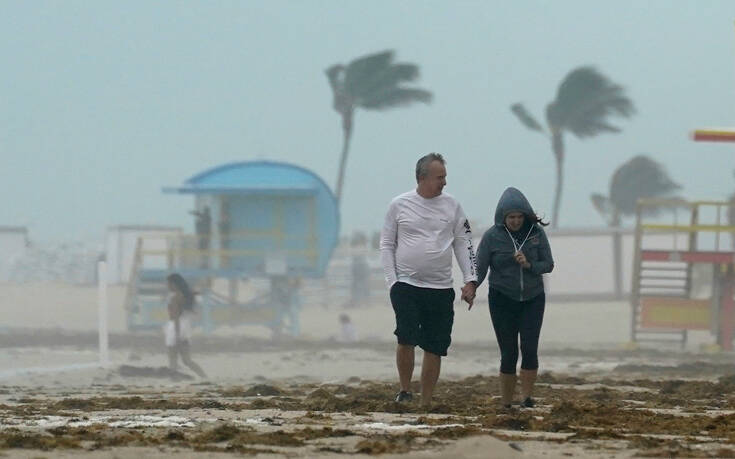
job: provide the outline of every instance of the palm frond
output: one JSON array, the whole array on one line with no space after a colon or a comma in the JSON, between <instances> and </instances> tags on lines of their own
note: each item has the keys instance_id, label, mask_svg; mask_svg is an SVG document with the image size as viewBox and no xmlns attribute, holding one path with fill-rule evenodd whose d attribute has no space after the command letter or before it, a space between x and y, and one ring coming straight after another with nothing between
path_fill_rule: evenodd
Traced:
<instances>
[{"instance_id":1,"label":"palm frond","mask_svg":"<svg viewBox=\"0 0 735 459\"><path fill-rule=\"evenodd\" d=\"M581 67L571 71L564 79L560 85L555 100L548 105L546 114L549 124L557 128L568 130L580 138L590 137L605 132L620 132L618 128L607 122L607 118L612 116L629 117L636 111L632 102L626 95L623 87L613 83L605 76L592 67Z\"/></svg>"},{"instance_id":2,"label":"palm frond","mask_svg":"<svg viewBox=\"0 0 735 459\"><path fill-rule=\"evenodd\" d=\"M610 184L610 200L617 210L624 215L631 215L635 212L637 200L641 198L662 197L671 196L673 192L682 187L671 179L663 166L645 155L638 155L622 165L614 172ZM652 209L654 215L658 210Z\"/></svg>"},{"instance_id":3,"label":"palm frond","mask_svg":"<svg viewBox=\"0 0 735 459\"><path fill-rule=\"evenodd\" d=\"M358 100L365 99L369 99L373 93L396 87L401 83L415 81L419 76L419 69L417 65L405 63L397 63L387 67L380 72L371 75L369 80L363 82L361 86L353 90L354 97Z\"/></svg>"},{"instance_id":4,"label":"palm frond","mask_svg":"<svg viewBox=\"0 0 735 459\"><path fill-rule=\"evenodd\" d=\"M394 56L394 51L388 50L381 52L372 54L357 58L352 61L347 65L345 73L345 90L351 94L356 94L362 86L368 85L370 81L390 67Z\"/></svg>"},{"instance_id":5,"label":"palm frond","mask_svg":"<svg viewBox=\"0 0 735 459\"><path fill-rule=\"evenodd\" d=\"M365 108L379 110L391 108L399 106L405 106L417 102L430 103L433 97L431 92L426 90L414 88L405 88L397 87L392 88L372 94L370 98L361 101L360 105Z\"/></svg>"},{"instance_id":6,"label":"palm frond","mask_svg":"<svg viewBox=\"0 0 735 459\"><path fill-rule=\"evenodd\" d=\"M594 207L603 218L608 219L612 211L612 205L608 197L603 195L599 193L594 193L589 196Z\"/></svg>"},{"instance_id":7,"label":"palm frond","mask_svg":"<svg viewBox=\"0 0 735 459\"><path fill-rule=\"evenodd\" d=\"M432 95L429 91L419 88L409 88L401 86L402 83L413 82L419 77L419 66L409 63L393 63L394 51L388 50L360 57L351 61L347 66L335 65L326 70L327 77L334 93L334 109L341 113L352 112L355 108L360 107L379 110L419 102L430 103Z\"/></svg>"},{"instance_id":8,"label":"palm frond","mask_svg":"<svg viewBox=\"0 0 735 459\"><path fill-rule=\"evenodd\" d=\"M344 116L354 110L353 104L354 104L353 100L345 90L344 86L345 66L339 65L334 65L325 70L333 95L333 109Z\"/></svg>"},{"instance_id":9,"label":"palm frond","mask_svg":"<svg viewBox=\"0 0 735 459\"><path fill-rule=\"evenodd\" d=\"M344 66L339 64L337 64L332 66L325 70L330 86L334 92L339 91L343 84Z\"/></svg>"},{"instance_id":10,"label":"palm frond","mask_svg":"<svg viewBox=\"0 0 735 459\"><path fill-rule=\"evenodd\" d=\"M510 107L512 112L514 113L521 123L529 129L541 132L543 132L543 128L539 122L529 113L521 103L515 103Z\"/></svg>"}]
</instances>

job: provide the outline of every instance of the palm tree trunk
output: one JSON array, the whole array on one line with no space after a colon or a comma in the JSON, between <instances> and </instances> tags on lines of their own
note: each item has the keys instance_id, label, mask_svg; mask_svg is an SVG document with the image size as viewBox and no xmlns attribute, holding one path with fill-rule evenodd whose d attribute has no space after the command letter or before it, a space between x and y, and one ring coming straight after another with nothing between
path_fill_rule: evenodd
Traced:
<instances>
[{"instance_id":1,"label":"palm tree trunk","mask_svg":"<svg viewBox=\"0 0 735 459\"><path fill-rule=\"evenodd\" d=\"M341 201L343 185L350 142L352 131L352 124L353 112L350 111L343 114L343 147L341 155L339 168L336 185L335 193L338 207Z\"/></svg>"},{"instance_id":2,"label":"palm tree trunk","mask_svg":"<svg viewBox=\"0 0 735 459\"><path fill-rule=\"evenodd\" d=\"M613 209L611 226L615 229L615 233L613 235L613 258L614 280L615 297L619 300L623 298L622 271L622 238L620 232L621 219L619 211L617 209Z\"/></svg>"},{"instance_id":3,"label":"palm tree trunk","mask_svg":"<svg viewBox=\"0 0 735 459\"><path fill-rule=\"evenodd\" d=\"M552 135L552 148L556 162L556 182L553 207L551 224L552 228L558 228L558 222L563 184L563 171L564 149L562 133L555 130Z\"/></svg>"}]
</instances>

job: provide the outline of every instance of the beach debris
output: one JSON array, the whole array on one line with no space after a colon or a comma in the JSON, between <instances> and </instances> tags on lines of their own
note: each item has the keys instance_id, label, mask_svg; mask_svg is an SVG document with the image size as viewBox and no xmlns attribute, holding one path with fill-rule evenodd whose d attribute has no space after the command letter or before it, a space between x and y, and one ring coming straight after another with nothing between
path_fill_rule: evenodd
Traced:
<instances>
[{"instance_id":1,"label":"beach debris","mask_svg":"<svg viewBox=\"0 0 735 459\"><path fill-rule=\"evenodd\" d=\"M125 377L139 377L156 378L169 379L175 381L193 380L194 377L185 373L166 367L132 366L134 365L121 365L118 369L118 375Z\"/></svg>"}]
</instances>

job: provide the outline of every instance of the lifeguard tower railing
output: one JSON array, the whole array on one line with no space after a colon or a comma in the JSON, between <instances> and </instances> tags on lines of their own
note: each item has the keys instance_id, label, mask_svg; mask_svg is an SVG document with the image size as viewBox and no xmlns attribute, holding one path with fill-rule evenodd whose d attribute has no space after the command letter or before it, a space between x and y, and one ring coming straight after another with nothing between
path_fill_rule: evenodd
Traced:
<instances>
[{"instance_id":1,"label":"lifeguard tower railing","mask_svg":"<svg viewBox=\"0 0 735 459\"><path fill-rule=\"evenodd\" d=\"M638 202L636 213L635 245L631 301L631 341L661 341L678 342L682 347L686 345L688 330L710 330L721 349L732 349L734 308L733 299L733 265L735 254L733 250L735 227L728 222L732 203L723 201L697 201L689 202L678 199L643 199Z\"/></svg>"},{"instance_id":2,"label":"lifeguard tower railing","mask_svg":"<svg viewBox=\"0 0 735 459\"><path fill-rule=\"evenodd\" d=\"M206 332L223 325L263 325L278 331L287 323L291 334L298 334L298 316L301 298L294 298L292 294L299 286L295 284L303 278L312 276L319 256L315 241L308 233L304 236L283 234L277 231L243 231L229 234L226 239L218 242L219 247L209 247L213 242L203 235L174 233L141 235L136 244L125 302L128 329L155 329L168 321L166 303L168 292L166 277L173 272L181 274L198 294L199 323ZM250 284L259 284L261 288L249 288L242 292L241 288L245 279Z\"/></svg>"}]
</instances>

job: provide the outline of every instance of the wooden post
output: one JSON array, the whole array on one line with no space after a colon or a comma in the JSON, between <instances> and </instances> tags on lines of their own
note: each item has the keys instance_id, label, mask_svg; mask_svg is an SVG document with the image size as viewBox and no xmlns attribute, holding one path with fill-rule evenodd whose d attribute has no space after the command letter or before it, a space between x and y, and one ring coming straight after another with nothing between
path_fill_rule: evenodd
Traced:
<instances>
[{"instance_id":1,"label":"wooden post","mask_svg":"<svg viewBox=\"0 0 735 459\"><path fill-rule=\"evenodd\" d=\"M635 343L636 339L637 317L640 300L640 285L641 263L642 225L641 219L642 215L641 203L639 202L636 207L636 223L634 241L634 257L632 278L630 303L631 307L631 341Z\"/></svg>"},{"instance_id":2,"label":"wooden post","mask_svg":"<svg viewBox=\"0 0 735 459\"><path fill-rule=\"evenodd\" d=\"M720 314L720 345L722 350L729 351L733 350L733 324L735 321L735 302L733 299L735 283L735 276L732 264L728 264L727 268L722 286L722 290Z\"/></svg>"},{"instance_id":3,"label":"wooden post","mask_svg":"<svg viewBox=\"0 0 735 459\"><path fill-rule=\"evenodd\" d=\"M622 267L622 241L621 228L618 226L612 228L614 231L613 236L613 252L614 286L615 298L619 300L623 299Z\"/></svg>"},{"instance_id":4,"label":"wooden post","mask_svg":"<svg viewBox=\"0 0 735 459\"><path fill-rule=\"evenodd\" d=\"M99 362L102 367L109 365L108 325L108 308L107 285L108 281L107 276L107 266L105 261L100 261L97 266L98 272L98 328L99 350Z\"/></svg>"}]
</instances>

